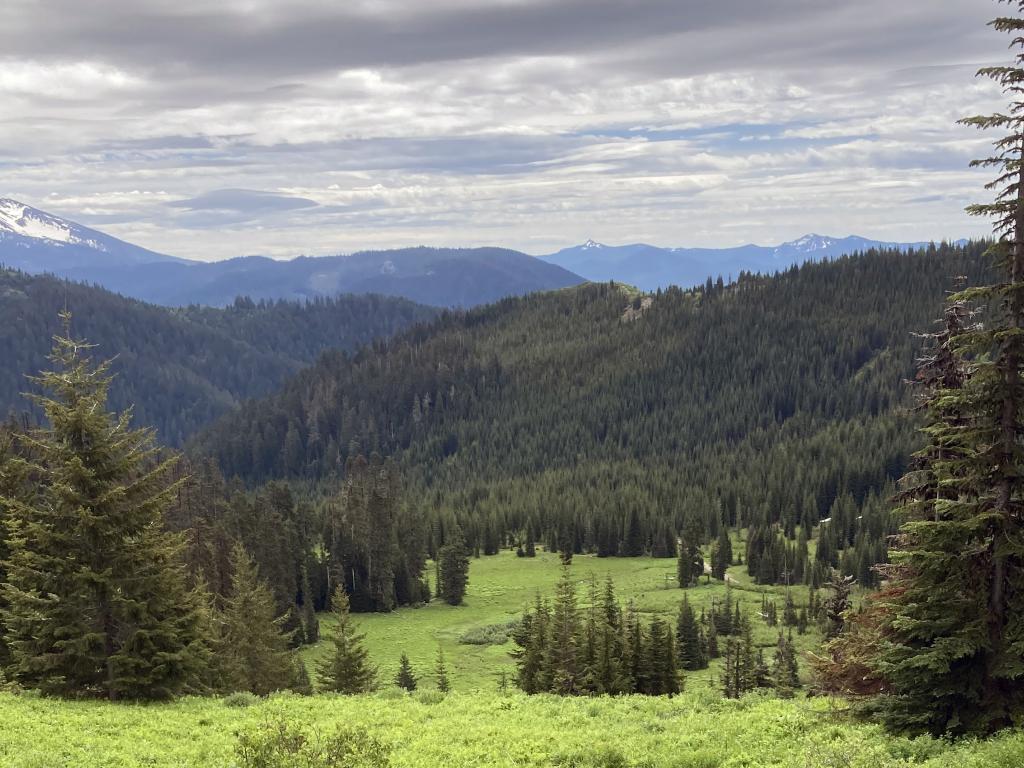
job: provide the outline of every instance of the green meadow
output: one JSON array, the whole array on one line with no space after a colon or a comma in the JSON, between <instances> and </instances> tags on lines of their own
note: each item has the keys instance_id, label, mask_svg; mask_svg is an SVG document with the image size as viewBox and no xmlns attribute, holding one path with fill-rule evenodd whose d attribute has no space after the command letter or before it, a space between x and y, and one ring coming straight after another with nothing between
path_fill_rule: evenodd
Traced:
<instances>
[{"instance_id":1,"label":"green meadow","mask_svg":"<svg viewBox=\"0 0 1024 768\"><path fill-rule=\"evenodd\" d=\"M341 724L366 730L388 746L392 766L532 766L717 768L775 766L790 768L888 768L900 765L1017 768L1024 763L1024 733L1008 734L987 742L951 745L930 739L910 740L889 735L874 725L849 722L837 701L799 697L788 702L756 694L739 701L724 700L715 689L716 663L710 670L687 674L685 694L672 699L645 697L563 699L546 695L527 697L511 684L513 643L476 645L459 642L465 634L513 620L538 593L550 594L561 570L557 555L542 552L526 560L508 553L472 560L466 604L456 608L437 602L421 607L356 617L382 677L378 693L358 697L277 695L237 707L220 698L191 698L172 703L141 705L46 700L30 694L0 694L0 766L15 768L140 768L144 766L235 767L237 732L284 719L304 729L311 739L326 738ZM591 579L612 576L623 602L631 598L642 612L674 616L683 592L674 585L674 560L575 557L571 569L583 598ZM403 650L421 676L420 689L410 696L389 685ZM760 612L761 588L749 585L740 566L732 568L733 594L749 612ZM432 671L438 646L443 647L455 690L445 698L433 690ZM705 580L687 592L698 610L724 598L726 586ZM778 633L756 619L757 643L770 647ZM803 650L816 646L821 637L812 631L799 639ZM309 663L326 650L324 642L305 651ZM768 588L781 607L785 587ZM793 588L798 604L806 603L807 589ZM502 669L510 682L507 692L498 690Z\"/></svg>"}]
</instances>

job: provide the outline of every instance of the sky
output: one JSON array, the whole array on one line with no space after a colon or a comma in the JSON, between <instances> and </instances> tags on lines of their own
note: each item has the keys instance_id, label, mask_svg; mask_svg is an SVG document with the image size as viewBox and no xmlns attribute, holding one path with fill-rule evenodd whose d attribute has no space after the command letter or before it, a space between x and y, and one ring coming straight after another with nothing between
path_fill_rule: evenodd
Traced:
<instances>
[{"instance_id":1,"label":"sky","mask_svg":"<svg viewBox=\"0 0 1024 768\"><path fill-rule=\"evenodd\" d=\"M775 245L810 232L912 241L984 235L990 226L963 213L964 205L985 200L988 172L968 169L969 160L985 154L992 138L955 123L960 116L997 110L1004 102L995 86L973 76L978 67L1008 61L1007 38L985 27L1001 6L987 0L347 0L5 0L0 33L0 193L154 250L203 261L256 253L279 258L421 244L443 246L501 245L540 255L589 239L614 244L645 242L665 246Z\"/></svg>"}]
</instances>

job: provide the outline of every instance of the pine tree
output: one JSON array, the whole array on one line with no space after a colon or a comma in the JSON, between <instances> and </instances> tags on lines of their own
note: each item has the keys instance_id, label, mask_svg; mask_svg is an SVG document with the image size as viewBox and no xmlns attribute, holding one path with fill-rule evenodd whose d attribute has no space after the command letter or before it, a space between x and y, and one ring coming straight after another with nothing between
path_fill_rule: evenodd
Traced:
<instances>
[{"instance_id":1,"label":"pine tree","mask_svg":"<svg viewBox=\"0 0 1024 768\"><path fill-rule=\"evenodd\" d=\"M289 649L290 638L282 631L284 616L276 616L276 605L272 592L260 578L255 564L241 545L236 545L231 556L232 583L230 596L226 600L222 616L223 631L218 650L218 662L223 672L225 686L232 691L249 691L260 696L291 688L294 682L293 654Z\"/></svg>"},{"instance_id":2,"label":"pine tree","mask_svg":"<svg viewBox=\"0 0 1024 768\"><path fill-rule=\"evenodd\" d=\"M55 367L32 380L46 393L32 398L45 415L48 424L23 436L25 447L19 469L35 478L35 494L5 496L0 503L7 510L8 548L3 608L10 662L7 671L18 682L52 695L163 699L179 694L199 675L208 638L201 637L198 606L188 591L181 555L182 539L164 530L164 516L177 488L170 477L177 457L161 458L152 431L130 429L131 412L113 414L105 408L110 384L109 363L94 365L86 356L90 345L70 338L70 314L63 313L64 333L56 338L50 358Z\"/></svg>"},{"instance_id":3,"label":"pine tree","mask_svg":"<svg viewBox=\"0 0 1024 768\"><path fill-rule=\"evenodd\" d=\"M448 693L451 689L443 650L439 645L435 667L435 680L438 690L443 693Z\"/></svg>"},{"instance_id":4,"label":"pine tree","mask_svg":"<svg viewBox=\"0 0 1024 768\"><path fill-rule=\"evenodd\" d=\"M331 609L336 618L334 631L329 638L331 646L328 655L321 660L316 667L320 690L345 694L358 694L373 690L376 684L376 670L369 664L367 652L363 645L364 636L356 631L350 615L348 596L342 587L337 587L331 599Z\"/></svg>"},{"instance_id":5,"label":"pine tree","mask_svg":"<svg viewBox=\"0 0 1024 768\"><path fill-rule=\"evenodd\" d=\"M461 531L457 531L450 541L440 548L438 555L438 574L439 596L450 605L456 606L462 604L468 583L469 557Z\"/></svg>"},{"instance_id":6,"label":"pine tree","mask_svg":"<svg viewBox=\"0 0 1024 768\"><path fill-rule=\"evenodd\" d=\"M410 692L415 691L417 687L417 678L412 669L411 664L406 653L404 651L401 655L398 673L396 674L395 681L396 686Z\"/></svg>"}]
</instances>

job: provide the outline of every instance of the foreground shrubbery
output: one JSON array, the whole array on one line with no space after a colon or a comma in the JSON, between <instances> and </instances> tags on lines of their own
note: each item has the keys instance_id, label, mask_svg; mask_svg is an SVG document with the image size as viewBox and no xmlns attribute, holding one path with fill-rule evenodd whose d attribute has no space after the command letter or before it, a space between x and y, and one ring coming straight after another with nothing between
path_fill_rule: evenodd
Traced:
<instances>
[{"instance_id":1,"label":"foreground shrubbery","mask_svg":"<svg viewBox=\"0 0 1024 768\"><path fill-rule=\"evenodd\" d=\"M564 699L560 697L454 693L440 700L422 701L418 695L386 695L384 691L374 695L305 697L279 694L244 708L226 706L222 699L186 699L176 703L142 706L87 702L69 702L0 693L0 766L8 768L173 766L177 768L377 767L445 766L449 768L532 766L591 768L840 768L1019 768L1024 750L1024 732L1008 732L990 740L953 745L928 738L911 739L889 736L879 726L851 724L831 714L827 700L779 700L755 695L736 701L721 700L715 693L687 693L673 699L642 697Z\"/></svg>"}]
</instances>

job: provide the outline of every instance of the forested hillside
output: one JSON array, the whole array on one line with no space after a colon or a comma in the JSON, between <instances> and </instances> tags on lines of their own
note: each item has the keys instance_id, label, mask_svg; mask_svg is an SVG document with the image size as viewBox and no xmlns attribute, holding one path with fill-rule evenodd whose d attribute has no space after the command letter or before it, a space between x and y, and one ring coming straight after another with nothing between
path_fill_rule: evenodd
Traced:
<instances>
[{"instance_id":1,"label":"forested hillside","mask_svg":"<svg viewBox=\"0 0 1024 768\"><path fill-rule=\"evenodd\" d=\"M273 302L257 304L242 298L224 310L195 307L172 310L128 299L96 287L2 269L0 276L0 375L0 413L26 411L30 404L19 394L32 388L24 375L45 368L52 336L61 329L58 313L66 307L73 313L73 331L96 345L95 358L116 357L110 404L119 409L134 404L134 423L156 427L162 443L180 444L195 430L235 407L241 400L270 393L282 380L310 363L327 348L349 350L433 317L437 311L402 299L373 296L345 296L306 303Z\"/></svg>"},{"instance_id":2,"label":"forested hillside","mask_svg":"<svg viewBox=\"0 0 1024 768\"><path fill-rule=\"evenodd\" d=\"M734 284L640 295L620 285L598 284L515 299L460 315L451 315L352 355L331 354L290 381L279 394L246 405L202 434L192 449L215 458L227 476L237 475L253 486L275 478L321 481L339 473L352 447L394 456L403 469L410 495L445 518L453 511L472 546L494 552L505 535L606 555L675 554L675 531L706 541L727 526L752 526L760 548L789 563L806 560L806 542L797 542L797 526L807 534L820 519L833 518L818 548L818 560L840 566L840 550L849 550L844 570L872 579L868 566L885 558L883 539L890 527L883 502L917 442L906 385L922 343L912 333L930 328L958 274L977 284L987 272L981 243L964 247L940 246L908 254L875 251L825 264L806 265L772 277L744 275ZM779 522L789 545L767 530ZM772 566L768 581L784 577Z\"/></svg>"}]
</instances>

